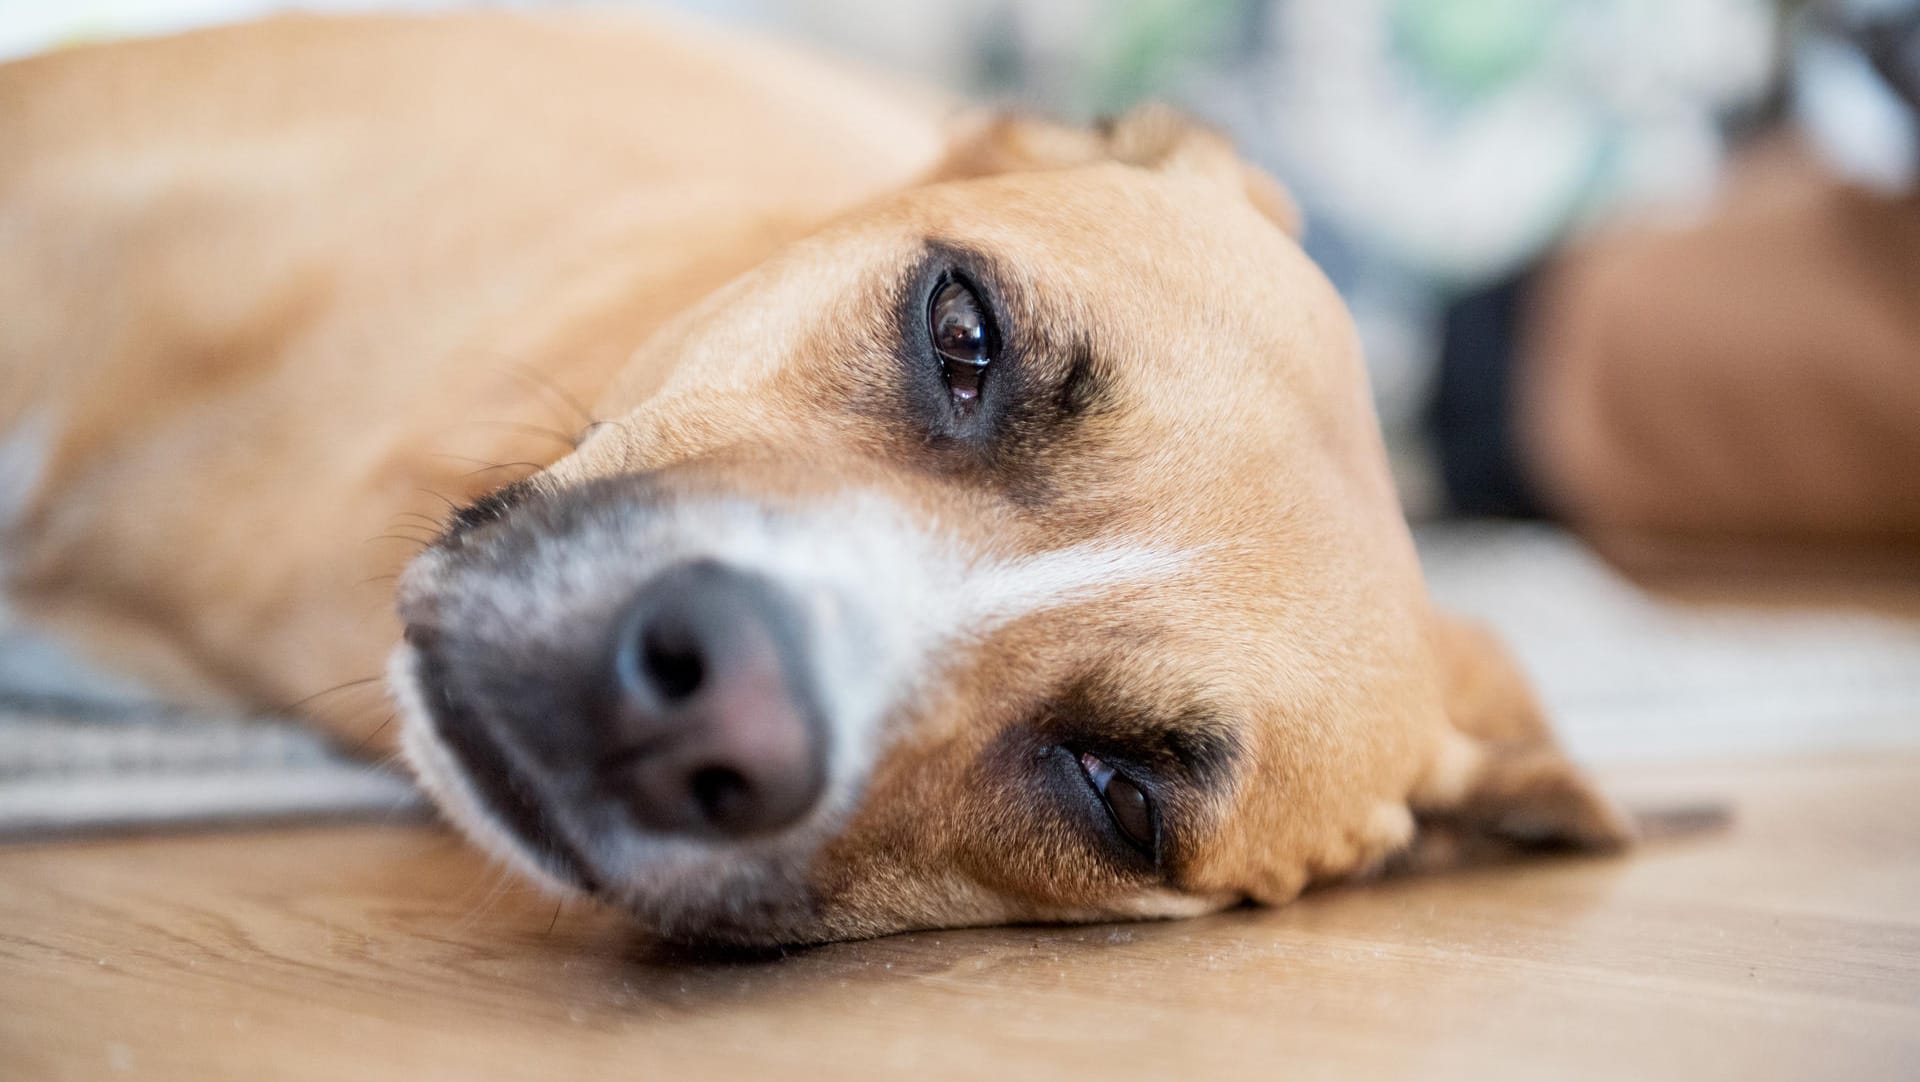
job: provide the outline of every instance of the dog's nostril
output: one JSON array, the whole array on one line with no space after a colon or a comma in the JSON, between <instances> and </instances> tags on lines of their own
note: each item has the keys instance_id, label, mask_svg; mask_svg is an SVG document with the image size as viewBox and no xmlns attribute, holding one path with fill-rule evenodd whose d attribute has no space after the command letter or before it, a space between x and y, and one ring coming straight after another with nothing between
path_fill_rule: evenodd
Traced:
<instances>
[{"instance_id":1,"label":"dog's nostril","mask_svg":"<svg viewBox=\"0 0 1920 1082\"><path fill-rule=\"evenodd\" d=\"M700 689L706 678L706 666L697 646L684 637L670 634L659 629L649 629L642 638L642 666L655 688L668 704L676 703L691 697Z\"/></svg>"},{"instance_id":2,"label":"dog's nostril","mask_svg":"<svg viewBox=\"0 0 1920 1082\"><path fill-rule=\"evenodd\" d=\"M738 771L725 767L708 767L696 771L690 780L691 793L707 823L724 831L735 828L752 816L750 784Z\"/></svg>"},{"instance_id":3,"label":"dog's nostril","mask_svg":"<svg viewBox=\"0 0 1920 1082\"><path fill-rule=\"evenodd\" d=\"M826 784L826 740L821 713L807 681L800 620L777 590L764 580L711 561L695 561L663 570L641 588L614 627L610 677L601 709L602 784L644 830L688 836L741 837L778 830L801 820L818 802Z\"/></svg>"}]
</instances>

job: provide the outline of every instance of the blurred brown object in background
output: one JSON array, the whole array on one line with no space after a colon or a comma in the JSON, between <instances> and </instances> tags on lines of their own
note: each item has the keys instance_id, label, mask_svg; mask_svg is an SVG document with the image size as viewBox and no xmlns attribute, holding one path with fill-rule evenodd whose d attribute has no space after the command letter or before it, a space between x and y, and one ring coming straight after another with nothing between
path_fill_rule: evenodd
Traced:
<instances>
[{"instance_id":1,"label":"blurred brown object in background","mask_svg":"<svg viewBox=\"0 0 1920 1082\"><path fill-rule=\"evenodd\" d=\"M1521 456L1548 506L1602 545L1660 549L1708 541L1831 542L1920 547L1920 196L1880 196L1831 179L1797 146L1784 140L1755 149L1732 175L1726 197L1706 220L1674 230L1640 226L1602 233L1568 247L1539 282L1515 379Z\"/></svg>"}]
</instances>

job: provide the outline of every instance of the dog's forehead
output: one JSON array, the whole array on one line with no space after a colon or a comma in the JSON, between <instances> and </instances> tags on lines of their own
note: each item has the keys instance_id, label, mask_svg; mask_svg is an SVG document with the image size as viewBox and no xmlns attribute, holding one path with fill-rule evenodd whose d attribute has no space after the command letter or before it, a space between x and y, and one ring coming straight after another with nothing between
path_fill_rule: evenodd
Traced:
<instances>
[{"instance_id":1,"label":"dog's forehead","mask_svg":"<svg viewBox=\"0 0 1920 1082\"><path fill-rule=\"evenodd\" d=\"M982 253L1006 268L1035 317L1066 323L1099 338L1104 348L1125 353L1132 369L1202 376L1216 358L1231 381L1196 389L1265 387L1329 368L1321 377L1353 378L1340 338L1347 329L1340 300L1297 244L1243 201L1223 196L1214 184L1107 162L1065 170L1002 175L938 184L912 191L872 216L873 226L893 232L895 248L909 251L926 239Z\"/></svg>"},{"instance_id":2,"label":"dog's forehead","mask_svg":"<svg viewBox=\"0 0 1920 1082\"><path fill-rule=\"evenodd\" d=\"M716 440L741 436L830 447L875 443L873 431L844 417L845 400L899 378L901 282L934 251L963 253L992 269L1009 320L1089 359L1113 392L1084 427L1102 438L1079 443L1079 454L1017 465L1029 480L1052 468L1073 473L1061 511L1080 497L1160 510L1191 506L1244 516L1249 501L1299 500L1305 483L1332 472L1338 484L1363 487L1369 500L1390 499L1357 340L1336 294L1294 242L1243 203L1222 197L1215 187L1116 164L928 185L850 215L738 280L643 350L672 354L674 373L663 394L617 393L601 405L611 412L643 411L633 427L608 426L590 441L586 461L561 467L583 476L679 460Z\"/></svg>"},{"instance_id":3,"label":"dog's forehead","mask_svg":"<svg viewBox=\"0 0 1920 1082\"><path fill-rule=\"evenodd\" d=\"M928 240L982 254L1012 284L1013 318L1031 320L1084 347L1113 388L1107 408L1083 422L1093 436L1037 468L1061 470L1072 482L1054 486L1055 505L1038 507L1032 517L1067 524L1067 533L1039 536L1037 544L1062 544L1084 529L1195 554L1198 571L1137 602L1166 616L1184 602L1219 626L1276 628L1303 611L1327 620L1342 610L1417 595L1418 586L1355 329L1336 292L1296 243L1239 200L1223 198L1214 185L1115 164L1002 176L929 187L903 200L894 245L907 254Z\"/></svg>"}]
</instances>

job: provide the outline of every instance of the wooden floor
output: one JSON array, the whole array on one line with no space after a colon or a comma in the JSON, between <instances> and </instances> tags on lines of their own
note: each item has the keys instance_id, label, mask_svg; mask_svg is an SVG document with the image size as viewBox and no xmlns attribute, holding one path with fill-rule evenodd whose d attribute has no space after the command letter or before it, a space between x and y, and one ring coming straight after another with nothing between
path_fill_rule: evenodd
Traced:
<instances>
[{"instance_id":1,"label":"wooden floor","mask_svg":"<svg viewBox=\"0 0 1920 1082\"><path fill-rule=\"evenodd\" d=\"M1641 803L1725 797L1738 809L1732 829L1611 860L1559 860L1319 892L1290 907L1163 924L945 932L834 946L767 960L672 957L637 941L609 914L555 905L509 884L450 835L417 826L357 826L0 848L0 1078L362 1079L589 1078L1186 1078L1920 1078L1920 755L1615 772L1615 789Z\"/></svg>"}]
</instances>

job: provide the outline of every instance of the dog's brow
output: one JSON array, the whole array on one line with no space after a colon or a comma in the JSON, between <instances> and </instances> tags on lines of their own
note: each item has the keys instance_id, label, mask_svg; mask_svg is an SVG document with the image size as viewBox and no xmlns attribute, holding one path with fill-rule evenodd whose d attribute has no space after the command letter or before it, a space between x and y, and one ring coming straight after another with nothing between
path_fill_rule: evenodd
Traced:
<instances>
[{"instance_id":1,"label":"dog's brow","mask_svg":"<svg viewBox=\"0 0 1920 1082\"><path fill-rule=\"evenodd\" d=\"M1073 681L1056 691L1037 712L1032 723L1055 739L1068 740L1096 736L1143 760L1158 762L1194 784L1217 789L1230 783L1233 765L1243 752L1231 726L1203 700L1190 695L1144 694L1128 691L1123 684L1097 675Z\"/></svg>"}]
</instances>

